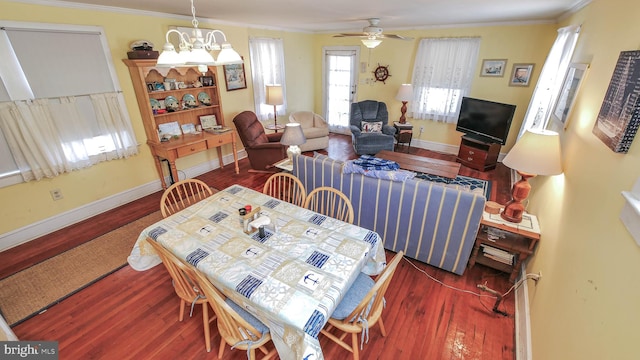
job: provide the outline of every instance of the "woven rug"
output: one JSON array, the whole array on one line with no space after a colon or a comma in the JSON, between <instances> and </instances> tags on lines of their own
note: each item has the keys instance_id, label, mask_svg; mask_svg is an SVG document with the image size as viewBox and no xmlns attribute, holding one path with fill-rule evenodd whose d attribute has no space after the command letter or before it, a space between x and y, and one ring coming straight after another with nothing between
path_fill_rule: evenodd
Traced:
<instances>
[{"instance_id":1,"label":"woven rug","mask_svg":"<svg viewBox=\"0 0 640 360\"><path fill-rule=\"evenodd\" d=\"M478 188L482 189L483 194L487 200L490 200L491 190L491 182L486 180L478 179L470 177L459 175L454 179L447 178L435 175L428 174L422 173L417 173L416 178L424 179L425 180L468 187L470 190L474 190Z\"/></svg>"},{"instance_id":2,"label":"woven rug","mask_svg":"<svg viewBox=\"0 0 640 360\"><path fill-rule=\"evenodd\" d=\"M0 280L0 310L7 323L13 326L39 313L126 265L128 256L142 230L154 223L162 219L161 212L157 211L58 255L30 267L4 279Z\"/></svg>"}]
</instances>

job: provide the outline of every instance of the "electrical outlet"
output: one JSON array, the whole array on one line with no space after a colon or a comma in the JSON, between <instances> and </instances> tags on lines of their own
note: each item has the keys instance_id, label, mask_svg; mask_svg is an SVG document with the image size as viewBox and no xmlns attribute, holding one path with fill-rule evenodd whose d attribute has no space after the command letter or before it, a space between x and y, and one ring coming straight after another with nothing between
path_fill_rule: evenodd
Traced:
<instances>
[{"instance_id":1,"label":"electrical outlet","mask_svg":"<svg viewBox=\"0 0 640 360\"><path fill-rule=\"evenodd\" d=\"M62 193L60 189L54 189L50 191L51 196L54 201L56 201L62 199L63 199L63 197Z\"/></svg>"},{"instance_id":2,"label":"electrical outlet","mask_svg":"<svg viewBox=\"0 0 640 360\"><path fill-rule=\"evenodd\" d=\"M420 129L420 134L422 134L424 130L424 126L421 126Z\"/></svg>"},{"instance_id":3,"label":"electrical outlet","mask_svg":"<svg viewBox=\"0 0 640 360\"><path fill-rule=\"evenodd\" d=\"M533 280L537 283L542 277L542 274L540 270L538 273L539 274L529 274L528 277Z\"/></svg>"}]
</instances>

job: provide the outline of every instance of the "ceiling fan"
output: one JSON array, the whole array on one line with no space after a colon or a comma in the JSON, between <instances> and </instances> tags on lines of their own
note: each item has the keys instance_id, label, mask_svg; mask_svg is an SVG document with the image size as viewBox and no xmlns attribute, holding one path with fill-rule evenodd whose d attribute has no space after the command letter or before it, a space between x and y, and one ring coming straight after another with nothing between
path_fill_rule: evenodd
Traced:
<instances>
[{"instance_id":1,"label":"ceiling fan","mask_svg":"<svg viewBox=\"0 0 640 360\"><path fill-rule=\"evenodd\" d=\"M412 38L393 34L383 34L383 29L377 25L379 25L380 19L378 18L371 18L366 20L369 22L369 26L364 27L362 33L343 33L334 35L334 37L358 37L362 38L363 44L369 48L374 48L379 45L383 41L380 39L391 39L412 40Z\"/></svg>"}]
</instances>

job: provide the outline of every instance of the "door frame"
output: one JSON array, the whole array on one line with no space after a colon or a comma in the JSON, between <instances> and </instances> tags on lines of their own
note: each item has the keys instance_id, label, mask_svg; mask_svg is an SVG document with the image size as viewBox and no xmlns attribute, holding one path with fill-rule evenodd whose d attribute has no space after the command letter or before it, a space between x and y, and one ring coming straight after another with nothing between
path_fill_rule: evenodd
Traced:
<instances>
[{"instance_id":1,"label":"door frame","mask_svg":"<svg viewBox=\"0 0 640 360\"><path fill-rule=\"evenodd\" d=\"M360 65L360 54L361 46L323 46L322 49L322 108L323 116L327 119L327 74L326 55L327 51L355 51L354 71L353 80L353 86L354 88L351 99L352 101L357 98L357 94L359 81Z\"/></svg>"}]
</instances>

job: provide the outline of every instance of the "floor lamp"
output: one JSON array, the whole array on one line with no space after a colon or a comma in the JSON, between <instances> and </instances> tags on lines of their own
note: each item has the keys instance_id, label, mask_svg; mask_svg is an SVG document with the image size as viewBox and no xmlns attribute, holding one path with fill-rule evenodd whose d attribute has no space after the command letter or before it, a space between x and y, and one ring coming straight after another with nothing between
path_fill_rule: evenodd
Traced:
<instances>
[{"instance_id":1,"label":"floor lamp","mask_svg":"<svg viewBox=\"0 0 640 360\"><path fill-rule=\"evenodd\" d=\"M283 105L283 93L281 85L266 85L266 104L273 105L274 109L274 124L276 130L277 128L277 112L276 107L279 105Z\"/></svg>"},{"instance_id":2,"label":"floor lamp","mask_svg":"<svg viewBox=\"0 0 640 360\"><path fill-rule=\"evenodd\" d=\"M502 162L506 166L515 170L520 174L521 180L515 183L512 189L512 199L505 206L501 216L504 220L515 223L521 223L524 211L524 205L521 203L528 197L531 187L527 180L537 175L557 175L563 173L561 162L561 150L559 136L556 132L544 130L527 130L505 157Z\"/></svg>"},{"instance_id":3,"label":"floor lamp","mask_svg":"<svg viewBox=\"0 0 640 360\"><path fill-rule=\"evenodd\" d=\"M407 102L413 99L413 88L411 84L402 84L398 91L397 96L396 94L396 99L402 102L401 112L401 116L398 123L405 124L406 122L406 118L405 114L407 110Z\"/></svg>"}]
</instances>

